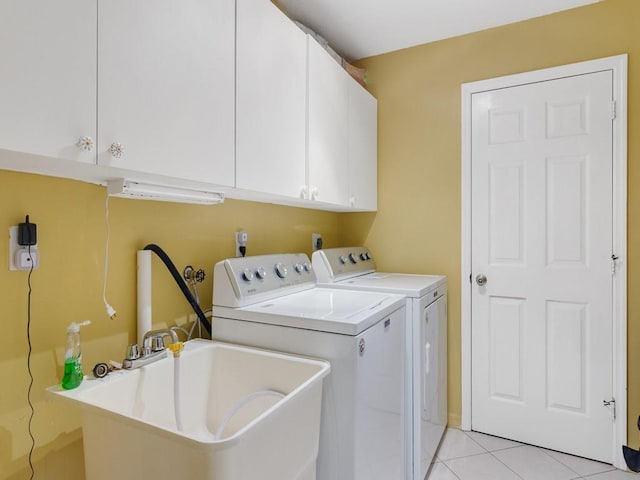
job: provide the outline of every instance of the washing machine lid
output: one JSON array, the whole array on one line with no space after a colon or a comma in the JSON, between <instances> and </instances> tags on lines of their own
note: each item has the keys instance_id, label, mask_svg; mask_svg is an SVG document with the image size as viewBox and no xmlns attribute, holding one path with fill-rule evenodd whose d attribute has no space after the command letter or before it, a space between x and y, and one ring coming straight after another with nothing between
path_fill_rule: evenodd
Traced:
<instances>
[{"instance_id":1,"label":"washing machine lid","mask_svg":"<svg viewBox=\"0 0 640 480\"><path fill-rule=\"evenodd\" d=\"M213 317L221 317L318 331L348 335L356 335L388 317L396 311L404 307L404 296L394 294L327 288L316 288L237 308L213 306Z\"/></svg>"},{"instance_id":2,"label":"washing machine lid","mask_svg":"<svg viewBox=\"0 0 640 480\"><path fill-rule=\"evenodd\" d=\"M404 274L400 273L396 273L374 272L369 274L353 277L339 282L326 284L333 288L340 288L379 292L384 292L398 294L414 298L420 298L438 289L439 296L446 291L446 277L441 275Z\"/></svg>"}]
</instances>

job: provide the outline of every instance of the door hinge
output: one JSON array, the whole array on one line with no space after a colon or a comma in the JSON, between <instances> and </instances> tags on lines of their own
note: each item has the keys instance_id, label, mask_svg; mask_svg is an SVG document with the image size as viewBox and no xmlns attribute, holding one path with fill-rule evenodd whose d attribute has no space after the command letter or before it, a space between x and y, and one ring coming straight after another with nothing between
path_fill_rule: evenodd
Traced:
<instances>
[{"instance_id":1,"label":"door hinge","mask_svg":"<svg viewBox=\"0 0 640 480\"><path fill-rule=\"evenodd\" d=\"M615 275L616 273L617 262L619 259L618 255L612 254L610 258L611 258L611 275Z\"/></svg>"},{"instance_id":2,"label":"door hinge","mask_svg":"<svg viewBox=\"0 0 640 480\"><path fill-rule=\"evenodd\" d=\"M611 400L603 400L603 406L606 407L611 407L612 417L614 421L616 418L616 402L614 398L611 398Z\"/></svg>"},{"instance_id":3,"label":"door hinge","mask_svg":"<svg viewBox=\"0 0 640 480\"><path fill-rule=\"evenodd\" d=\"M617 114L616 109L616 101L612 101L611 104L611 120L613 120L615 119Z\"/></svg>"}]
</instances>

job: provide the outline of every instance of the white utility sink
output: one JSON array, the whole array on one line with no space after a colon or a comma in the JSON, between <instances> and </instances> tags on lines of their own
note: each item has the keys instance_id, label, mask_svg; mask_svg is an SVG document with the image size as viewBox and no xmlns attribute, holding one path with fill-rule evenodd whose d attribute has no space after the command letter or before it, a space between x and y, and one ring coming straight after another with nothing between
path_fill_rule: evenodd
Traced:
<instances>
[{"instance_id":1,"label":"white utility sink","mask_svg":"<svg viewBox=\"0 0 640 480\"><path fill-rule=\"evenodd\" d=\"M66 391L57 386L47 389L54 397L82 407L84 445L87 480L181 479L234 480L259 478L266 480L314 480L318 449L322 383L330 368L327 362L246 347L203 340L195 340L186 343L180 358L180 413L183 429L178 431L174 409L174 359L169 357L135 370L113 372L103 379L87 379L75 390ZM266 391L278 392L284 395L257 393Z\"/></svg>"}]
</instances>

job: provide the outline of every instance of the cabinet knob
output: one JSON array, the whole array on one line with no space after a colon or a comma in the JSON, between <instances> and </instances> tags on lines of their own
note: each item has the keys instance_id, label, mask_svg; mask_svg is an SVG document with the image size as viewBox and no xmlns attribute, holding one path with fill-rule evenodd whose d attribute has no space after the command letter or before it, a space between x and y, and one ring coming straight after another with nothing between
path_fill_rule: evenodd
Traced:
<instances>
[{"instance_id":1,"label":"cabinet knob","mask_svg":"<svg viewBox=\"0 0 640 480\"><path fill-rule=\"evenodd\" d=\"M300 188L300 198L303 199L307 199L308 195L308 188L306 185L302 185Z\"/></svg>"},{"instance_id":2,"label":"cabinet knob","mask_svg":"<svg viewBox=\"0 0 640 480\"><path fill-rule=\"evenodd\" d=\"M356 206L357 200L356 202L356 197L353 196L349 198L349 203L350 207L354 208Z\"/></svg>"},{"instance_id":3,"label":"cabinet knob","mask_svg":"<svg viewBox=\"0 0 640 480\"><path fill-rule=\"evenodd\" d=\"M94 142L92 138L88 136L83 136L78 139L76 146L80 148L83 152L89 152L89 153L94 151L95 146Z\"/></svg>"},{"instance_id":4,"label":"cabinet knob","mask_svg":"<svg viewBox=\"0 0 640 480\"><path fill-rule=\"evenodd\" d=\"M317 200L319 195L319 191L317 187L313 187L311 190L311 200Z\"/></svg>"},{"instance_id":5,"label":"cabinet knob","mask_svg":"<svg viewBox=\"0 0 640 480\"><path fill-rule=\"evenodd\" d=\"M124 150L121 144L117 142L113 142L109 148L109 151L113 158L118 159L122 158L123 154L124 154Z\"/></svg>"}]
</instances>

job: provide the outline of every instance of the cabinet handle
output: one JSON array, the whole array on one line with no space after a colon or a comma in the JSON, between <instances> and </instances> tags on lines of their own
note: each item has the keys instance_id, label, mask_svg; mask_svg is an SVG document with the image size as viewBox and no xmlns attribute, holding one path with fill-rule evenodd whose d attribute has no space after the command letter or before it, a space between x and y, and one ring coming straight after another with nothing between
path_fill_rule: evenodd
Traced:
<instances>
[{"instance_id":1,"label":"cabinet handle","mask_svg":"<svg viewBox=\"0 0 640 480\"><path fill-rule=\"evenodd\" d=\"M353 196L349 198L349 203L350 207L354 208L355 207L357 202L356 201L356 197L353 197Z\"/></svg>"},{"instance_id":2,"label":"cabinet handle","mask_svg":"<svg viewBox=\"0 0 640 480\"><path fill-rule=\"evenodd\" d=\"M306 185L302 185L300 188L300 198L303 199L307 199L308 195L308 188Z\"/></svg>"},{"instance_id":3,"label":"cabinet handle","mask_svg":"<svg viewBox=\"0 0 640 480\"><path fill-rule=\"evenodd\" d=\"M311 200L317 200L319 195L319 191L317 187L313 187L311 190Z\"/></svg>"},{"instance_id":4,"label":"cabinet handle","mask_svg":"<svg viewBox=\"0 0 640 480\"><path fill-rule=\"evenodd\" d=\"M113 142L109 148L110 153L114 159L121 159L124 153L124 150L121 144L117 142Z\"/></svg>"},{"instance_id":5,"label":"cabinet handle","mask_svg":"<svg viewBox=\"0 0 640 480\"><path fill-rule=\"evenodd\" d=\"M93 139L89 136L83 136L78 139L76 146L80 148L83 152L89 152L89 153L94 151L95 145Z\"/></svg>"}]
</instances>

